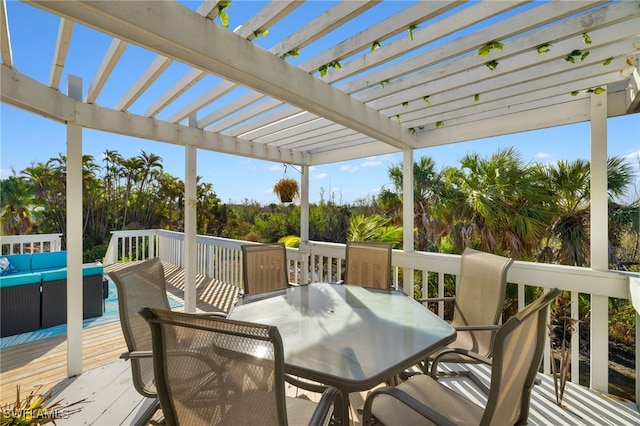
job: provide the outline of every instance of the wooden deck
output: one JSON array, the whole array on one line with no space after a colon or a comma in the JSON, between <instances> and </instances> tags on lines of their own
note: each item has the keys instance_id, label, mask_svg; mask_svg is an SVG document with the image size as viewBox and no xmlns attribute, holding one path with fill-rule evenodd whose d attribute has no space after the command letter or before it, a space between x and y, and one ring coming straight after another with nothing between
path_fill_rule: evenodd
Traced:
<instances>
[{"instance_id":1,"label":"wooden deck","mask_svg":"<svg viewBox=\"0 0 640 426\"><path fill-rule=\"evenodd\" d=\"M128 363L118 358L126 349L119 322L109 324L84 330L83 366L85 373L77 377L66 378L66 343L65 336L54 337L5 349L0 352L0 402L4 404L15 400L15 386L19 385L23 396L31 391L52 389L54 400L69 404L86 398L85 402L79 405L80 411L64 419L65 412L61 411L56 423L60 425L90 424L95 425L129 425L147 401L133 389ZM556 406L553 382L550 377L541 375L542 384L534 387L529 425L640 425L640 415L635 404L568 383L563 408ZM203 277L198 277L197 306L200 311L211 311L213 307L228 311L238 296L236 289L223 283ZM183 271L171 265L165 263L165 272L170 286L169 291L175 298L183 299ZM462 382L444 382L449 386L482 404L485 398L470 380ZM363 405L367 392L350 394L352 425L360 425L362 420L355 409ZM479 366L472 366L477 376L488 385L489 369ZM293 387L288 387L287 392L291 397L303 394L316 401L319 396L301 391ZM106 271L112 270L123 265L111 265Z\"/></svg>"}]
</instances>

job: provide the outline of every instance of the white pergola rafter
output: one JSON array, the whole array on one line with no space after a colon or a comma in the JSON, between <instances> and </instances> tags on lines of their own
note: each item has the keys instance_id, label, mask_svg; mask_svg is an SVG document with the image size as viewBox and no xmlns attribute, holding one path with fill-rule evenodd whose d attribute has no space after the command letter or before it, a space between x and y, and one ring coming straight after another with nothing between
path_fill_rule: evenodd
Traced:
<instances>
[{"instance_id":1,"label":"white pergola rafter","mask_svg":"<svg viewBox=\"0 0 640 426\"><path fill-rule=\"evenodd\" d=\"M415 137L406 129L336 89L330 88L312 76L219 27L180 5L170 2L135 2L121 3L99 2L52 2L39 0L30 2L37 6L90 26L164 55L178 59L198 69L207 71L287 102L346 126L397 148L415 147ZM215 40L226 48L219 49L203 40ZM154 14L145 13L150 4L156 9ZM181 31L184 25L194 30L188 33ZM265 65L259 69L254 66L256 62Z\"/></svg>"}]
</instances>

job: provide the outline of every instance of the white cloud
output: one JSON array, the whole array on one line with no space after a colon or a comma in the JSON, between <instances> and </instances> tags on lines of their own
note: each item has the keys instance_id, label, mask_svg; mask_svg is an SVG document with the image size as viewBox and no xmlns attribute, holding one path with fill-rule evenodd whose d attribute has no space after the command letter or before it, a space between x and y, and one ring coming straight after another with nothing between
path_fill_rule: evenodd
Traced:
<instances>
[{"instance_id":1,"label":"white cloud","mask_svg":"<svg viewBox=\"0 0 640 426\"><path fill-rule=\"evenodd\" d=\"M536 159L548 159L552 157L552 154L541 152L540 152L534 155L535 160Z\"/></svg>"},{"instance_id":2,"label":"white cloud","mask_svg":"<svg viewBox=\"0 0 640 426\"><path fill-rule=\"evenodd\" d=\"M321 173L311 176L311 179L314 180L323 180L327 178L328 176L328 174L326 173Z\"/></svg>"},{"instance_id":3,"label":"white cloud","mask_svg":"<svg viewBox=\"0 0 640 426\"><path fill-rule=\"evenodd\" d=\"M359 168L358 166L348 165L344 165L340 166L340 171L343 171L354 172L358 170L359 170Z\"/></svg>"},{"instance_id":4,"label":"white cloud","mask_svg":"<svg viewBox=\"0 0 640 426\"><path fill-rule=\"evenodd\" d=\"M368 160L370 161L366 161L361 164L362 167L373 167L381 165L382 163L381 161L373 160Z\"/></svg>"}]
</instances>

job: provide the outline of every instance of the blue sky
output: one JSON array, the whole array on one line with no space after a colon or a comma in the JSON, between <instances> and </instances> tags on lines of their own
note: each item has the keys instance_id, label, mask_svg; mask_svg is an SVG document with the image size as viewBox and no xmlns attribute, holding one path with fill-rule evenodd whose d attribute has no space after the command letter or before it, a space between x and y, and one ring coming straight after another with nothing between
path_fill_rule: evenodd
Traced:
<instances>
[{"instance_id":1,"label":"blue sky","mask_svg":"<svg viewBox=\"0 0 640 426\"><path fill-rule=\"evenodd\" d=\"M499 149L513 146L517 148L523 161L555 162L560 159L573 160L578 158L589 159L589 123L572 125L415 151L415 159L426 154L434 159L438 168L457 164L457 160L470 151L488 155ZM14 170L19 172L33 163L44 162L66 152L66 131L64 125L1 103L0 108L0 178L6 178ZM282 164L199 150L197 174L205 181L213 184L214 189L223 202L241 202L246 199L265 203L278 202L271 186L285 174ZM58 18L19 2L9 1L7 7L15 63L18 70L46 84L49 76L58 28ZM402 157L400 153L314 167L310 174L310 201L317 202L323 190L325 199L332 193L336 202L348 203L377 194L382 186L389 183L387 168L400 162ZM102 154L106 149L118 151L124 158L140 155L141 150L161 156L165 171L184 180L184 147L105 133L84 129L83 134L83 150L101 164ZM109 45L111 39L79 26L75 26L67 66L77 72L81 63L83 85L86 92ZM626 156L637 172L640 152L640 114L608 120L609 156ZM97 104L113 106L139 76L126 74L124 65L121 70L117 67L98 98ZM131 106L131 112L140 113L165 90L184 74L188 67L174 63L145 96ZM141 72L155 56L134 46L128 46L122 59L123 63L136 62ZM275 40L279 40L278 31L292 31L292 26L305 24L302 20L295 22L290 21L269 30L271 36L255 42L268 49ZM233 2L229 12L231 29L248 18L240 4ZM207 77L185 94L183 102L188 102L216 81L214 77ZM333 2L308 2L304 7L315 8L328 8ZM359 19L379 20L382 16L374 9ZM286 176L299 178L298 172L289 166ZM175 111L177 106L158 115L162 119ZM60 87L65 91L67 75L65 71ZM336 37L323 42L335 43ZM195 9L199 2L189 3ZM396 6L391 2L388 7L392 9ZM236 90L239 97L244 90ZM308 48L323 49L313 45ZM384 13L393 13L389 8ZM334 35L344 38L345 34Z\"/></svg>"}]
</instances>

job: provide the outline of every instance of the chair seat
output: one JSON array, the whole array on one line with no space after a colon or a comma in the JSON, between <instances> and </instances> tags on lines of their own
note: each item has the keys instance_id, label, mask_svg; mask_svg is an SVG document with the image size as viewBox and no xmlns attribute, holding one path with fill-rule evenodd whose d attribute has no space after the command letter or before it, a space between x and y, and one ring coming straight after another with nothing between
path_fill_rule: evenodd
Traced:
<instances>
[{"instance_id":1,"label":"chair seat","mask_svg":"<svg viewBox=\"0 0 640 426\"><path fill-rule=\"evenodd\" d=\"M466 399L454 391L441 385L434 379L427 375L419 374L398 385L397 388L429 407L438 407L439 413L458 425L478 425L483 415L483 408ZM400 426L429 425L433 424L414 411L405 409L400 401L386 395L379 395L372 408L372 414L381 422L386 425Z\"/></svg>"}]
</instances>

